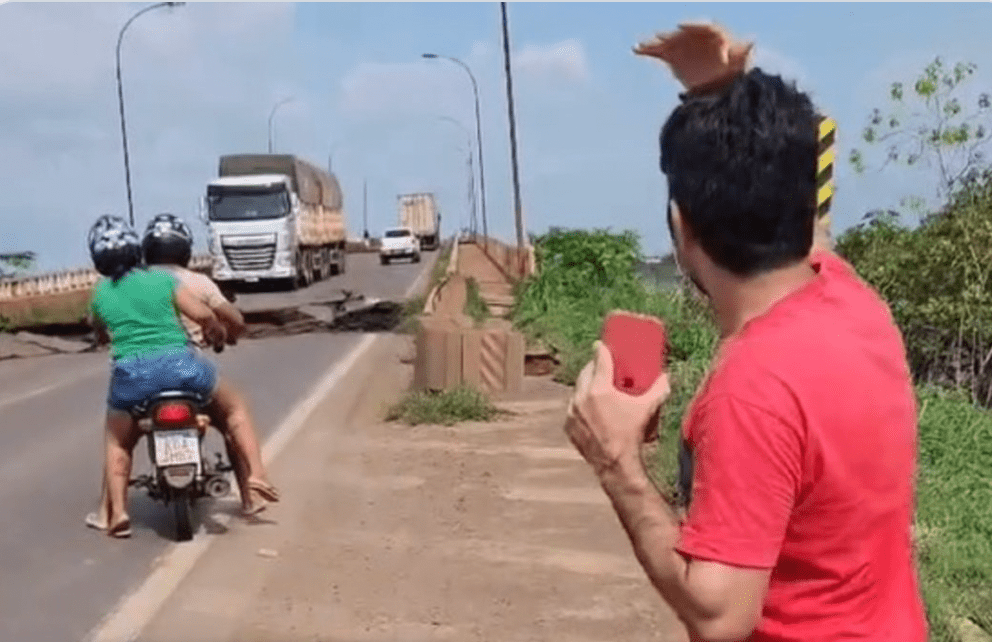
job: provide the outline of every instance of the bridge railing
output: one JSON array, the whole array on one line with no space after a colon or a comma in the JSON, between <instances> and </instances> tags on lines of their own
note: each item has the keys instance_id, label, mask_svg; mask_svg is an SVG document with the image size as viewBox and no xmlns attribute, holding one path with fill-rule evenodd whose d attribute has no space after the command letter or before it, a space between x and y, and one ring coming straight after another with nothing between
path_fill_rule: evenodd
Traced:
<instances>
[{"instance_id":1,"label":"bridge railing","mask_svg":"<svg viewBox=\"0 0 992 642\"><path fill-rule=\"evenodd\" d=\"M91 289L97 282L100 277L99 273L90 268L57 271L30 276L0 279L0 301L9 301L38 296L52 295ZM198 271L205 271L210 269L213 259L208 255L199 255L192 258L189 268Z\"/></svg>"}]
</instances>

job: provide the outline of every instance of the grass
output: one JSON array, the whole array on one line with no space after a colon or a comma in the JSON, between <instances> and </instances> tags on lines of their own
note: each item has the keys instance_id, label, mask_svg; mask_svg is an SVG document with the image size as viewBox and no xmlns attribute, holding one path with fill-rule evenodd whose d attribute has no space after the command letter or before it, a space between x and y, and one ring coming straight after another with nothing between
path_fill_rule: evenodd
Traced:
<instances>
[{"instance_id":1,"label":"grass","mask_svg":"<svg viewBox=\"0 0 992 642\"><path fill-rule=\"evenodd\" d=\"M491 421L500 417L505 413L499 409L483 394L472 388L464 386L450 390L438 392L411 391L404 398L388 410L386 417L387 421L398 421L411 425L426 424L453 425L460 422L471 421Z\"/></svg>"},{"instance_id":2,"label":"grass","mask_svg":"<svg viewBox=\"0 0 992 642\"><path fill-rule=\"evenodd\" d=\"M992 635L992 416L971 404L966 393L921 387L917 391L920 406L917 529L921 535L918 546L922 584L932 629L931 641L950 642L959 639L952 622L955 617L968 618L987 633Z\"/></svg>"},{"instance_id":3,"label":"grass","mask_svg":"<svg viewBox=\"0 0 992 642\"><path fill-rule=\"evenodd\" d=\"M464 313L473 320L476 326L482 325L491 315L488 305L482 297L478 283L474 278L469 277L466 282L466 302L464 308Z\"/></svg>"}]
</instances>

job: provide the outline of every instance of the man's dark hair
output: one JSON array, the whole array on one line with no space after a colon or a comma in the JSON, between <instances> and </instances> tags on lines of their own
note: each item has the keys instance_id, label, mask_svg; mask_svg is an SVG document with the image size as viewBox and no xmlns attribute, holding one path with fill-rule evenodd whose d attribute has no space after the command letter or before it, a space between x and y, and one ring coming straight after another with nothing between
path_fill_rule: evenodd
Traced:
<instances>
[{"instance_id":1,"label":"man's dark hair","mask_svg":"<svg viewBox=\"0 0 992 642\"><path fill-rule=\"evenodd\" d=\"M663 127L660 135L661 169L668 179L669 198L675 200L685 221L709 257L720 266L739 276L750 276L791 264L807 256L812 244L815 212L818 116L809 97L778 77L754 68L717 94L690 98L676 108Z\"/></svg>"}]
</instances>

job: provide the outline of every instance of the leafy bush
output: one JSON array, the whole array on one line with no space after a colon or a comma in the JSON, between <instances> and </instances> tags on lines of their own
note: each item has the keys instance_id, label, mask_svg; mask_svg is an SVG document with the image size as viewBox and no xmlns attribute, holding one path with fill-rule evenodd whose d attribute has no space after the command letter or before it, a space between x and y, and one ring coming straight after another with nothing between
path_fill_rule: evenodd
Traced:
<instances>
[{"instance_id":1,"label":"leafy bush","mask_svg":"<svg viewBox=\"0 0 992 642\"><path fill-rule=\"evenodd\" d=\"M992 175L987 172L959 189L945 208L914 229L904 226L892 215L877 216L838 237L837 249L891 306L893 315L905 338L910 365L917 381L967 389L974 403L992 405Z\"/></svg>"},{"instance_id":2,"label":"leafy bush","mask_svg":"<svg viewBox=\"0 0 992 642\"><path fill-rule=\"evenodd\" d=\"M556 374L556 380L571 385L583 365L591 358L593 342L598 338L603 319L611 310L620 309L656 315L665 321L671 360L687 359L690 355L711 354L717 337L704 304L680 291L649 289L637 269L642 256L637 235L631 231L615 234L605 230L563 230L557 229L535 239L535 252L538 264L537 275L519 286L512 318L516 326L532 339L538 339L549 345L558 353L561 365Z\"/></svg>"}]
</instances>

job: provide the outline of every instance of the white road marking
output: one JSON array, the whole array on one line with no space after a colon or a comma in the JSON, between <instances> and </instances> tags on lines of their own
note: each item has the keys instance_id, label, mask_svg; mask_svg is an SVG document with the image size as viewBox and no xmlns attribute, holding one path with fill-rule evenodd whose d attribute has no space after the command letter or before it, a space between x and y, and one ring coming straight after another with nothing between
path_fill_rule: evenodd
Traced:
<instances>
[{"instance_id":1,"label":"white road marking","mask_svg":"<svg viewBox=\"0 0 992 642\"><path fill-rule=\"evenodd\" d=\"M132 642L138 638L143 630L219 535L199 532L191 542L171 545L158 560L153 571L139 587L121 600L112 612L86 636L86 642ZM315 408L373 345L378 337L374 334L365 334L356 347L342 360L333 365L307 395L299 401L277 430L268 437L262 449L263 462L268 465L301 429ZM430 271L424 268L403 296L408 297L419 289ZM216 514L212 518L224 527L232 517L227 514Z\"/></svg>"},{"instance_id":2,"label":"white road marking","mask_svg":"<svg viewBox=\"0 0 992 642\"><path fill-rule=\"evenodd\" d=\"M89 368L72 377L38 388L21 393L17 395L0 400L0 409L52 391L57 389L77 382L85 378L101 371L107 371L107 364L101 364L100 366Z\"/></svg>"}]
</instances>

